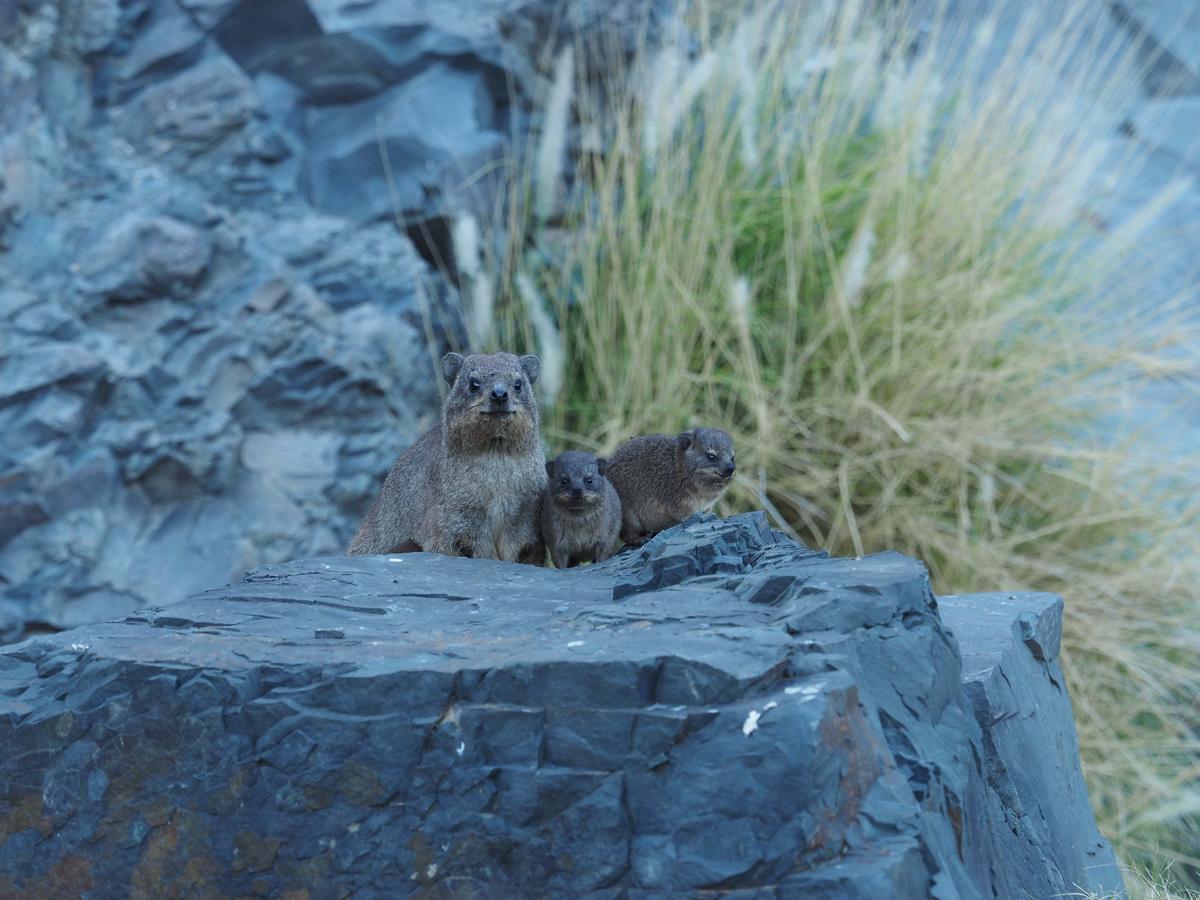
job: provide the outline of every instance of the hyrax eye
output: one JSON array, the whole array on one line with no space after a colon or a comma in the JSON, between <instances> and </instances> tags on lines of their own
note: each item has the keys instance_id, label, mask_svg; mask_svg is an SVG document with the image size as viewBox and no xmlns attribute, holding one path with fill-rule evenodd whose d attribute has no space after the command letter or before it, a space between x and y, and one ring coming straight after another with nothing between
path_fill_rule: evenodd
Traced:
<instances>
[{"instance_id":1,"label":"hyrax eye","mask_svg":"<svg viewBox=\"0 0 1200 900\"><path fill-rule=\"evenodd\" d=\"M585 478L585 482L588 486L593 484L593 477L589 475Z\"/></svg>"},{"instance_id":2,"label":"hyrax eye","mask_svg":"<svg viewBox=\"0 0 1200 900\"><path fill-rule=\"evenodd\" d=\"M570 477L564 476L560 479L560 483L565 485L569 483L569 478Z\"/></svg>"},{"instance_id":3,"label":"hyrax eye","mask_svg":"<svg viewBox=\"0 0 1200 900\"><path fill-rule=\"evenodd\" d=\"M514 383L514 391L519 393L522 389L523 383L521 379L517 379Z\"/></svg>"},{"instance_id":4,"label":"hyrax eye","mask_svg":"<svg viewBox=\"0 0 1200 900\"><path fill-rule=\"evenodd\" d=\"M709 460L716 460L718 455L714 450L710 450L705 454Z\"/></svg>"},{"instance_id":5,"label":"hyrax eye","mask_svg":"<svg viewBox=\"0 0 1200 900\"><path fill-rule=\"evenodd\" d=\"M469 381L469 389L473 392L478 392L481 388L481 382L476 378L471 378Z\"/></svg>"}]
</instances>

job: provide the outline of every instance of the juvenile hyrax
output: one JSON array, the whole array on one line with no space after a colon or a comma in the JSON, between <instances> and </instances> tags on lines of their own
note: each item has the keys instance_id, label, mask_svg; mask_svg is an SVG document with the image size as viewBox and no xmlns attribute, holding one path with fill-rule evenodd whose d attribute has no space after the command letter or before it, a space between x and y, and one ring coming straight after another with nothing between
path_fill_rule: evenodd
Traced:
<instances>
[{"instance_id":1,"label":"juvenile hyrax","mask_svg":"<svg viewBox=\"0 0 1200 900\"><path fill-rule=\"evenodd\" d=\"M367 513L347 552L356 554L420 551L505 560L532 560L541 563L544 555L538 537L537 509L546 480L545 461L539 437L539 414L532 388L541 368L537 356L518 357L507 353L467 356L449 352L442 360L442 373L451 387L443 405L442 422L421 436L393 465L380 494Z\"/></svg>"},{"instance_id":2,"label":"juvenile hyrax","mask_svg":"<svg viewBox=\"0 0 1200 900\"><path fill-rule=\"evenodd\" d=\"M540 520L542 542L549 548L552 561L557 568L565 568L587 561L600 562L610 558L617 545L621 523L621 508L617 493L606 477L606 461L589 453L569 450L545 465L549 478L542 504Z\"/></svg>"},{"instance_id":3,"label":"juvenile hyrax","mask_svg":"<svg viewBox=\"0 0 1200 900\"><path fill-rule=\"evenodd\" d=\"M722 429L698 428L671 436L659 434L634 438L615 452L609 461L607 476L619 495L622 511L621 539L629 544L640 545L660 531L681 521L698 511L711 508L727 488L735 471L735 455L732 437Z\"/></svg>"}]
</instances>

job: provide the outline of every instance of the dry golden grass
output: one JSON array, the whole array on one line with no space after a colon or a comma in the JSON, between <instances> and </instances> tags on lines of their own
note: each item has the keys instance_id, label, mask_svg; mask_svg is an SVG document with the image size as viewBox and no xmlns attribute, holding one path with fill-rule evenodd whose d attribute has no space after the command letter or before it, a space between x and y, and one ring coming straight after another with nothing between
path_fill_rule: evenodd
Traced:
<instances>
[{"instance_id":1,"label":"dry golden grass","mask_svg":"<svg viewBox=\"0 0 1200 900\"><path fill-rule=\"evenodd\" d=\"M1200 892L1181 885L1177 874L1171 871L1170 866L1156 870L1138 868L1128 869L1123 872L1128 896L1136 900L1200 900ZM1079 898L1079 900L1122 900L1124 895L1113 893L1103 895L1089 892L1067 893L1063 898Z\"/></svg>"},{"instance_id":2,"label":"dry golden grass","mask_svg":"<svg viewBox=\"0 0 1200 900\"><path fill-rule=\"evenodd\" d=\"M1196 705L1200 615L1197 506L1185 487L1187 460L1156 461L1135 435L1117 441L1108 420L1139 379L1197 373L1179 319L1166 310L1149 322L1137 305L1155 270L1142 238L1183 187L1172 184L1121 226L1102 234L1089 223L1105 216L1090 192L1101 164L1121 178L1141 163L1098 153L1100 136L1112 133L1108 110L1135 82L1127 61L1095 43L1082 4L1027 17L987 79L978 76L996 38L981 28L949 54L937 32L913 55L901 22L880 20L860 4L751 4L722 22L699 11L699 51L658 43L623 69L610 61L602 106L585 74L593 43L561 56L539 136L529 147L528 203L510 203L508 251L468 278L464 293L487 303L489 327L477 343L539 349L557 398L544 415L550 444L610 451L629 435L716 423L735 433L742 473L723 510L763 508L802 541L846 555L898 548L927 562L938 590L1048 589L1066 596L1065 658L1088 781L1101 826L1126 860L1200 865L1200 712ZM564 198L553 162L571 106L605 152L579 155L574 194Z\"/></svg>"}]
</instances>

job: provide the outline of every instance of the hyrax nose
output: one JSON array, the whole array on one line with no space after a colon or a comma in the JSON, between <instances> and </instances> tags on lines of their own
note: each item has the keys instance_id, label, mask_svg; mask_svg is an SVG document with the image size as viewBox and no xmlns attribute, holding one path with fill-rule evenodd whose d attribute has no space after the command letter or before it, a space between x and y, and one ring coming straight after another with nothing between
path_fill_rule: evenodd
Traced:
<instances>
[{"instance_id":1,"label":"hyrax nose","mask_svg":"<svg viewBox=\"0 0 1200 900\"><path fill-rule=\"evenodd\" d=\"M733 475L735 471L735 466L733 462L729 462L724 465L722 472L725 477L729 477Z\"/></svg>"},{"instance_id":2,"label":"hyrax nose","mask_svg":"<svg viewBox=\"0 0 1200 900\"><path fill-rule=\"evenodd\" d=\"M507 388L502 384L498 383L491 389L491 399L497 402L502 402L507 399L508 395Z\"/></svg>"},{"instance_id":3,"label":"hyrax nose","mask_svg":"<svg viewBox=\"0 0 1200 900\"><path fill-rule=\"evenodd\" d=\"M584 493L582 488L578 486L573 486L571 490L571 495L572 499L581 499Z\"/></svg>"}]
</instances>

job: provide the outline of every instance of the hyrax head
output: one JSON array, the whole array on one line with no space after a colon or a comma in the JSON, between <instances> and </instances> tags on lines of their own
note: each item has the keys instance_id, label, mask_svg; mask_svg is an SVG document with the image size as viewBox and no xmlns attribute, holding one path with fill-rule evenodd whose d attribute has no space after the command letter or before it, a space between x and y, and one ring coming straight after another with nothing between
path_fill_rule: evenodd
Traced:
<instances>
[{"instance_id":1,"label":"hyrax head","mask_svg":"<svg viewBox=\"0 0 1200 900\"><path fill-rule=\"evenodd\" d=\"M510 353L460 355L456 353L447 353L442 360L443 375L450 387L443 409L444 423L452 430L463 430L485 438L502 440L521 436L536 428L538 422L537 405L532 389L540 371L540 360L532 355L518 357Z\"/></svg>"},{"instance_id":2,"label":"hyrax head","mask_svg":"<svg viewBox=\"0 0 1200 900\"><path fill-rule=\"evenodd\" d=\"M736 470L734 444L731 435L722 429L710 428L697 428L681 432L677 437L677 448L693 481L710 487L723 488L729 484Z\"/></svg>"},{"instance_id":3,"label":"hyrax head","mask_svg":"<svg viewBox=\"0 0 1200 900\"><path fill-rule=\"evenodd\" d=\"M560 507L575 510L590 508L603 502L605 494L605 475L608 461L585 452L577 451L568 451L560 454L556 459L545 463L548 479L547 490L552 501Z\"/></svg>"}]
</instances>

